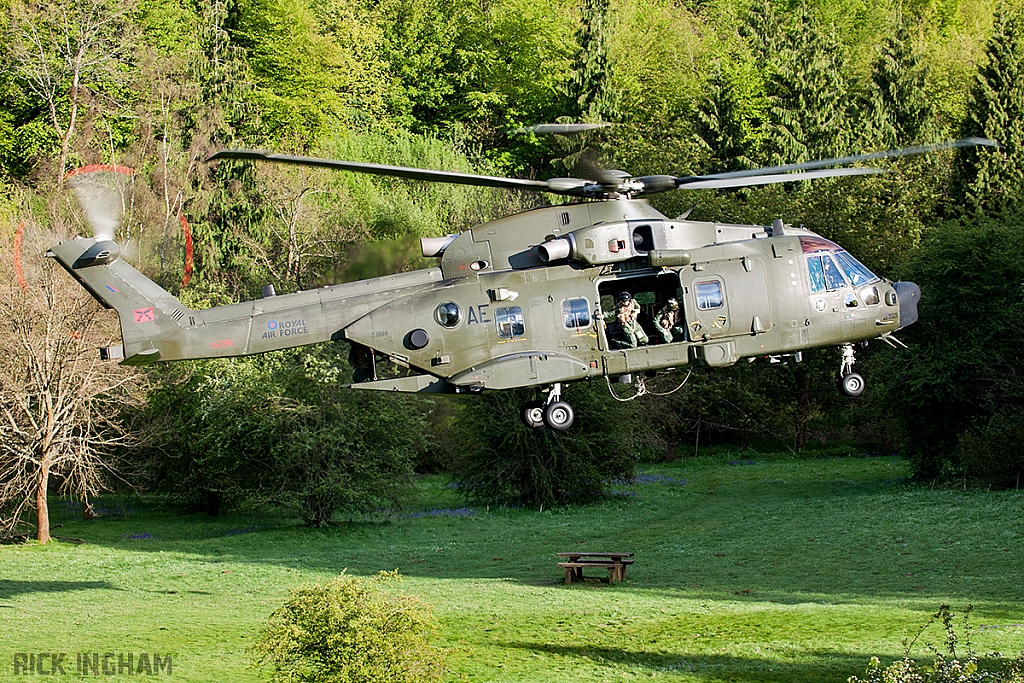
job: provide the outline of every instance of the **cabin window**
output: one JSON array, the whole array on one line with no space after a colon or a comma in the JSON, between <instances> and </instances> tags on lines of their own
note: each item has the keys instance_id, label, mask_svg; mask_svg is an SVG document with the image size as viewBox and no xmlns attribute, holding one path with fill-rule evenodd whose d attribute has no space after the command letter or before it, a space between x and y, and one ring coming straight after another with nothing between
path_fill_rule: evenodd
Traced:
<instances>
[{"instance_id":1,"label":"cabin window","mask_svg":"<svg viewBox=\"0 0 1024 683\"><path fill-rule=\"evenodd\" d=\"M880 279L848 252L844 251L837 251L834 255L840 267L854 287L859 287L876 281Z\"/></svg>"},{"instance_id":2,"label":"cabin window","mask_svg":"<svg viewBox=\"0 0 1024 683\"><path fill-rule=\"evenodd\" d=\"M566 300L562 302L562 309L565 328L578 330L590 327L590 322L589 301L584 298L576 298Z\"/></svg>"},{"instance_id":3,"label":"cabin window","mask_svg":"<svg viewBox=\"0 0 1024 683\"><path fill-rule=\"evenodd\" d=\"M819 292L827 290L834 290L844 287L846 283L840 271L828 253L823 253L808 257L808 265L811 288L813 292Z\"/></svg>"},{"instance_id":4,"label":"cabin window","mask_svg":"<svg viewBox=\"0 0 1024 683\"><path fill-rule=\"evenodd\" d=\"M453 328L461 321L461 312L457 304L450 302L446 302L439 305L435 311L435 318L438 323L447 328Z\"/></svg>"},{"instance_id":5,"label":"cabin window","mask_svg":"<svg viewBox=\"0 0 1024 683\"><path fill-rule=\"evenodd\" d=\"M495 319L498 336L504 339L509 339L521 336L525 334L525 328L523 315L521 307L517 306L510 306L512 307L499 308L495 310Z\"/></svg>"},{"instance_id":6,"label":"cabin window","mask_svg":"<svg viewBox=\"0 0 1024 683\"><path fill-rule=\"evenodd\" d=\"M724 301L722 294L721 284L717 281L709 281L695 283L695 290L697 302L697 306L699 310L709 310L723 307Z\"/></svg>"},{"instance_id":7,"label":"cabin window","mask_svg":"<svg viewBox=\"0 0 1024 683\"><path fill-rule=\"evenodd\" d=\"M866 305L876 305L880 303L879 291L877 287L870 287L861 291L860 294L861 298Z\"/></svg>"}]
</instances>

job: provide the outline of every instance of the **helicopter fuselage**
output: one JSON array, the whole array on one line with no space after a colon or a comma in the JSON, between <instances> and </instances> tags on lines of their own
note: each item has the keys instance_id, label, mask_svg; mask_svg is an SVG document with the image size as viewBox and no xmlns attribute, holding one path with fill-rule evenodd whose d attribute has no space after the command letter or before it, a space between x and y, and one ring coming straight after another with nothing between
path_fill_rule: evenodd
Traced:
<instances>
[{"instance_id":1,"label":"helicopter fuselage","mask_svg":"<svg viewBox=\"0 0 1024 683\"><path fill-rule=\"evenodd\" d=\"M667 219L642 201L619 201L543 208L487 224L453 237L443 248L440 280L380 306L346 326L343 337L387 356L391 361L424 374L385 379L356 386L394 390L475 391L559 383L599 376L617 376L700 362L713 366L728 366L743 358L779 356L821 346L844 345L886 335L901 327L900 299L893 284L873 275L837 245L809 231L782 226L745 226ZM607 321L613 317L616 297L626 291L640 304L640 322L647 332L649 343L625 349L612 338ZM665 343L657 332L656 312L671 298L680 302L682 332Z\"/></svg>"},{"instance_id":2,"label":"helicopter fuselage","mask_svg":"<svg viewBox=\"0 0 1024 683\"><path fill-rule=\"evenodd\" d=\"M729 366L742 358L775 357L821 346L839 346L887 335L916 318L916 294L875 276L837 245L809 231L783 226L746 226L668 219L643 200L620 200L545 207L492 222L423 246L440 257L441 266L199 311L190 310L118 257L114 242L80 239L56 245L50 253L105 306L119 311L124 347L107 349L107 355L131 365L178 359L248 355L313 343L346 340L409 370L404 375L377 379L374 364L368 378L352 388L451 393L550 385L603 376L619 376L700 362L712 366ZM648 343L629 348L613 338L615 300L624 291L639 303L639 322L647 332ZM655 314L671 298L679 302L680 326L667 343L658 333Z\"/></svg>"}]
</instances>

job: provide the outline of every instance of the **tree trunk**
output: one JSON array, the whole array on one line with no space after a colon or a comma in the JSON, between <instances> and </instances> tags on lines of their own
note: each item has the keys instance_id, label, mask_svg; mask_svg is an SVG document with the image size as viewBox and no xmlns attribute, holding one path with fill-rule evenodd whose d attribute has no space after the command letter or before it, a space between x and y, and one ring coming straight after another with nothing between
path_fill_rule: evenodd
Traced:
<instances>
[{"instance_id":1,"label":"tree trunk","mask_svg":"<svg viewBox=\"0 0 1024 683\"><path fill-rule=\"evenodd\" d=\"M48 460L44 459L40 469L37 482L36 497L37 535L37 539L40 544L46 544L51 540L49 522L47 492L48 492L49 466Z\"/></svg>"}]
</instances>

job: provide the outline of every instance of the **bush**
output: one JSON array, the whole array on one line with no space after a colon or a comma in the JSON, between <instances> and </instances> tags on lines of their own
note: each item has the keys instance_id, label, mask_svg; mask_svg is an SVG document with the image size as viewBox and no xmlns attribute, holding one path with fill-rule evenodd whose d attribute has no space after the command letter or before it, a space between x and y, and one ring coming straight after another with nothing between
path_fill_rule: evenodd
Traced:
<instances>
[{"instance_id":1,"label":"bush","mask_svg":"<svg viewBox=\"0 0 1024 683\"><path fill-rule=\"evenodd\" d=\"M535 395L526 388L484 394L465 403L460 426L466 435L464 455L454 466L456 480L469 501L473 503L524 506L536 508L593 502L604 496L609 480L631 479L634 475L639 447L636 431L638 403L617 404L608 396L605 383L574 383L567 397L576 410L576 421L569 430L562 432L546 428L533 429L522 424L519 417L520 407Z\"/></svg>"},{"instance_id":2,"label":"bush","mask_svg":"<svg viewBox=\"0 0 1024 683\"><path fill-rule=\"evenodd\" d=\"M1003 220L987 219L965 224L947 222L929 238L909 264L905 276L921 286L920 321L898 334L914 352L897 354L881 383L905 454L918 480L965 479L996 487L1016 487L1022 470L1016 422L1024 409L1024 359L1019 352L1024 326L1024 287L1020 281L1024 266L1024 235L1013 216Z\"/></svg>"},{"instance_id":3,"label":"bush","mask_svg":"<svg viewBox=\"0 0 1024 683\"><path fill-rule=\"evenodd\" d=\"M994 672L981 669L976 655L972 649L969 640L965 642L965 651L960 656L955 649L959 639L953 624L953 614L947 605L941 605L938 611L907 647L903 658L883 668L878 657L872 657L866 671L866 679L850 676L847 683L1024 683L1024 655L1010 662L999 671ZM941 621L945 635L945 645L944 652L930 645L926 648L934 658L932 665L921 665L910 657L911 648L926 628L937 621ZM967 620L968 609L964 616L964 631L969 632Z\"/></svg>"},{"instance_id":4,"label":"bush","mask_svg":"<svg viewBox=\"0 0 1024 683\"><path fill-rule=\"evenodd\" d=\"M285 604L271 615L265 632L252 650L258 664L275 668L271 680L276 682L333 683L425 683L440 680L443 670L442 651L430 645L430 639L437 631L428 606L417 598L383 587L387 582L401 580L396 572L382 572L372 579L342 575L326 583L307 584L293 590Z\"/></svg>"}]
</instances>

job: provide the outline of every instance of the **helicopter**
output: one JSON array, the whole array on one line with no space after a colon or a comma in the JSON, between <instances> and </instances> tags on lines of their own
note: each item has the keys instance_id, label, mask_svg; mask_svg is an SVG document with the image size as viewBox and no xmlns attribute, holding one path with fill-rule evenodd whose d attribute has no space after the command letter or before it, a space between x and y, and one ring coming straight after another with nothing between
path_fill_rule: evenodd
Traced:
<instances>
[{"instance_id":1,"label":"helicopter","mask_svg":"<svg viewBox=\"0 0 1024 683\"><path fill-rule=\"evenodd\" d=\"M853 164L959 147L998 144L978 137L825 160L697 176L632 176L622 171L593 171L590 178L521 179L333 160L242 149L218 151L208 159L293 164L411 179L548 193L570 197L570 203L542 206L441 237L421 239L422 255L439 259L437 266L278 296L269 285L258 300L193 311L125 261L113 236L119 219L86 207L95 235L61 242L47 252L103 306L118 312L123 344L100 349L101 357L131 366L186 359L234 357L329 341L348 341L357 375L351 389L448 394L468 394L535 386L545 398L523 404L520 416L527 426L567 430L576 418L563 389L569 383L601 377L641 389L645 375L693 364L724 368L744 359L799 360L806 349L840 347L839 387L849 396L860 396L867 383L854 369L856 344L879 338L896 346L894 333L917 321L920 288L912 282L892 282L874 274L839 244L777 218L771 225L737 225L666 217L651 206L647 196L670 190L730 188L886 172L880 168ZM69 181L82 199L112 186L84 172ZM620 301L632 309L632 322L622 325ZM396 366L400 373L377 374L379 361ZM673 310L669 325L658 315Z\"/></svg>"}]
</instances>

